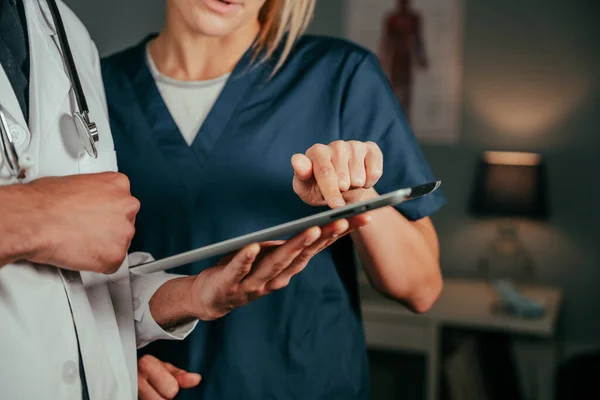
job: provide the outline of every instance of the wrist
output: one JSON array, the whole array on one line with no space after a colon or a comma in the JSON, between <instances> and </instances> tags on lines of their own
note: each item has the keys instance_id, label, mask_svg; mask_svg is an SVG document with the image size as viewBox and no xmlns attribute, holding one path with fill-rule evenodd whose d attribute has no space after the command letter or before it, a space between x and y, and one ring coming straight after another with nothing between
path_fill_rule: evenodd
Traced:
<instances>
[{"instance_id":1,"label":"wrist","mask_svg":"<svg viewBox=\"0 0 600 400\"><path fill-rule=\"evenodd\" d=\"M188 312L194 315L195 318L202 321L212 321L222 317L225 313L218 310L211 304L210 295L214 290L214 288L209 288L211 283L206 280L209 269L201 272L200 274L193 278L193 284L190 291L188 292L189 298L186 303L188 306Z\"/></svg>"},{"instance_id":2,"label":"wrist","mask_svg":"<svg viewBox=\"0 0 600 400\"><path fill-rule=\"evenodd\" d=\"M169 280L159 287L149 301L149 309L152 316L156 323L164 329L167 329L173 326L186 323L196 318L194 314L191 312L192 308L189 302L190 295L193 285L193 277L182 277Z\"/></svg>"}]
</instances>

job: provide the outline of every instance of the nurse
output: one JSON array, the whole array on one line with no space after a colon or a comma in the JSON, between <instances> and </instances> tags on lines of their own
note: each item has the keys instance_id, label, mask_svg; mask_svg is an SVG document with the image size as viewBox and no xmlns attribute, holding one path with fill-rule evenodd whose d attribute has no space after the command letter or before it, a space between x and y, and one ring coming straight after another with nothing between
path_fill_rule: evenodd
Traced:
<instances>
[{"instance_id":1,"label":"nurse","mask_svg":"<svg viewBox=\"0 0 600 400\"><path fill-rule=\"evenodd\" d=\"M311 214L319 210L435 179L373 53L343 40L302 35L313 14L315 0L167 0L165 25L158 35L151 35L133 47L103 60L102 68L119 167L131 179L131 191L142 202L131 250L144 250L163 257ZM283 289L236 310L213 322L201 322L185 342L152 344L140 360L140 398L172 398L181 388L173 365L204 375L201 385L178 392L181 399L369 399L367 353L360 315L353 248L357 250L373 286L419 313L428 310L442 288L436 231L428 217L446 202L440 192L423 198L370 213L371 222L314 257L303 271L282 283ZM195 274L214 264L214 259L189 265L175 272Z\"/></svg>"}]
</instances>

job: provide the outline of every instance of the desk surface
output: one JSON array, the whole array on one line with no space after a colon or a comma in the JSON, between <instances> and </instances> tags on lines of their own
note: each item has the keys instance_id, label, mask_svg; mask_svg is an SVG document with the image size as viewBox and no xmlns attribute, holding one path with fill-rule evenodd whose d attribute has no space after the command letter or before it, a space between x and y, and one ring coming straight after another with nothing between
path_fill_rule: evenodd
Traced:
<instances>
[{"instance_id":1,"label":"desk surface","mask_svg":"<svg viewBox=\"0 0 600 400\"><path fill-rule=\"evenodd\" d=\"M443 290L438 300L428 312L421 315L413 313L397 302L384 298L362 280L361 285L361 291L362 309L365 316L414 318L424 320L432 320L444 325L470 328L495 329L517 333L545 336L552 336L554 332L562 298L562 291L554 287L533 286L524 289L524 293L545 305L546 309L544 316L534 319L529 319L498 315L491 312L490 307L497 297L489 283L483 280L451 279L445 279Z\"/></svg>"}]
</instances>

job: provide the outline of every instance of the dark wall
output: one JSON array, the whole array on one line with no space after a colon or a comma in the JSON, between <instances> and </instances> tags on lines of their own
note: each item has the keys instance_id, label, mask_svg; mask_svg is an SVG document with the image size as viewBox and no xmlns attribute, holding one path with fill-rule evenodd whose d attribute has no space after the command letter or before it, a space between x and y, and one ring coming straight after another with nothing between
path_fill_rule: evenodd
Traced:
<instances>
[{"instance_id":1,"label":"dark wall","mask_svg":"<svg viewBox=\"0 0 600 400\"><path fill-rule=\"evenodd\" d=\"M464 0L464 101L460 142L452 145L423 145L432 166L442 181L449 203L434 219L440 234L443 268L445 276L470 276L476 272L476 260L482 247L494 234L494 223L472 219L465 210L476 158L481 151L491 149L540 151L548 160L552 217L547 223L529 223L522 226L522 238L537 258L539 281L563 286L566 295L567 349L577 350L581 346L600 343L600 303L595 295L600 292L600 198L598 189L600 166L600 117L599 76L600 30L597 26L600 2L596 0ZM148 32L160 29L165 0L66 0L88 27L103 56L139 40ZM345 0L320 0L311 31L344 36Z\"/></svg>"},{"instance_id":2,"label":"dark wall","mask_svg":"<svg viewBox=\"0 0 600 400\"><path fill-rule=\"evenodd\" d=\"M537 259L539 281L559 285L565 289L566 350L577 351L581 346L600 344L600 305L595 296L600 290L600 223L598 178L600 159L597 155L600 146L599 45L600 31L597 27L598 2L579 0L565 2L557 0L501 1L467 0L465 13L464 54L464 104L460 142L452 146L425 145L425 151L438 174L444 181L449 203L436 219L441 241L443 269L446 275L469 275L475 272L477 256L484 243L495 235L493 223L471 219L465 210L474 165L480 151L491 149L537 151L547 158L550 189L551 219L546 223L524 224L521 237Z\"/></svg>"}]
</instances>

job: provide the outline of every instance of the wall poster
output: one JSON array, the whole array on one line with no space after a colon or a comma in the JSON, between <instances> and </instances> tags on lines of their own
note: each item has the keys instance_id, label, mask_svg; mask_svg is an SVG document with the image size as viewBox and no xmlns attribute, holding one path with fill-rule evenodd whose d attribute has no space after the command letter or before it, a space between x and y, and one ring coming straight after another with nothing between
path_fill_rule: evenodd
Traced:
<instances>
[{"instance_id":1,"label":"wall poster","mask_svg":"<svg viewBox=\"0 0 600 400\"><path fill-rule=\"evenodd\" d=\"M348 0L346 27L346 37L376 53L419 141L434 143L451 143L457 140L459 136L462 104L461 81L462 75L462 8L464 0Z\"/></svg>"}]
</instances>

